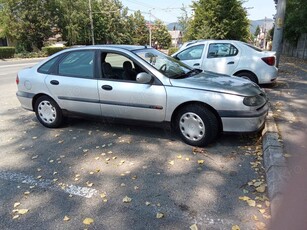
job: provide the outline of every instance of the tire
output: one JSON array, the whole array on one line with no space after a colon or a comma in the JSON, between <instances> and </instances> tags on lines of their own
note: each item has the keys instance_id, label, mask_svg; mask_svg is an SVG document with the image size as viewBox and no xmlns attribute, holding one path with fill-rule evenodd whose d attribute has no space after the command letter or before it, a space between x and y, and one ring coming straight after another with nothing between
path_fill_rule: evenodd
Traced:
<instances>
[{"instance_id":1,"label":"tire","mask_svg":"<svg viewBox=\"0 0 307 230\"><path fill-rule=\"evenodd\" d=\"M241 77L245 79L247 79L257 84L258 84L258 80L256 76L252 73L248 72L242 72L238 74L236 74L236 76Z\"/></svg>"},{"instance_id":2,"label":"tire","mask_svg":"<svg viewBox=\"0 0 307 230\"><path fill-rule=\"evenodd\" d=\"M63 116L62 111L58 105L54 100L47 96L42 96L37 99L35 103L34 108L36 115L36 116L40 123L46 127L51 128L56 128L61 126L63 120Z\"/></svg>"},{"instance_id":3,"label":"tire","mask_svg":"<svg viewBox=\"0 0 307 230\"><path fill-rule=\"evenodd\" d=\"M212 142L216 137L219 130L218 121L215 115L209 110L205 107L200 105L192 104L185 107L179 111L173 124L175 127L179 136L181 137L184 142L190 145L194 146L198 146L200 147L205 146Z\"/></svg>"}]
</instances>

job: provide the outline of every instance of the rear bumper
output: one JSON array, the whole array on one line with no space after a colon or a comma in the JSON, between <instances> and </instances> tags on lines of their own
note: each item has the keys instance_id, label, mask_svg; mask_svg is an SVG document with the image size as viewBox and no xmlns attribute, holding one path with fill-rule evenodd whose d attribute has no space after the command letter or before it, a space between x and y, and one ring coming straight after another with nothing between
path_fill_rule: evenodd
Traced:
<instances>
[{"instance_id":1,"label":"rear bumper","mask_svg":"<svg viewBox=\"0 0 307 230\"><path fill-rule=\"evenodd\" d=\"M32 100L34 96L34 94L23 92L18 91L16 94L17 97L22 107L25 109L33 111Z\"/></svg>"},{"instance_id":2,"label":"rear bumper","mask_svg":"<svg viewBox=\"0 0 307 230\"><path fill-rule=\"evenodd\" d=\"M253 116L246 116L242 117L238 116L234 117L221 117L221 118L223 125L223 131L226 132L256 132L262 129L264 126L266 115L267 117L269 107L267 102L267 104L258 111L257 110Z\"/></svg>"}]
</instances>

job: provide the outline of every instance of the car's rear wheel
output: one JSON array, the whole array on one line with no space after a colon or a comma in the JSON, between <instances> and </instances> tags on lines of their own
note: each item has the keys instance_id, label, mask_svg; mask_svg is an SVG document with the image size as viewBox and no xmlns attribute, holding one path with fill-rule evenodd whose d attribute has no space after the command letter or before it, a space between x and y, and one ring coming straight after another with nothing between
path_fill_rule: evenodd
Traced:
<instances>
[{"instance_id":1,"label":"car's rear wheel","mask_svg":"<svg viewBox=\"0 0 307 230\"><path fill-rule=\"evenodd\" d=\"M256 76L252 73L248 72L241 72L237 74L236 75L236 76L241 77L245 79L247 79L257 84L258 84L258 80Z\"/></svg>"},{"instance_id":2,"label":"car's rear wheel","mask_svg":"<svg viewBox=\"0 0 307 230\"><path fill-rule=\"evenodd\" d=\"M174 122L175 127L178 133L185 143L195 146L204 146L208 144L213 141L216 137L219 131L217 118L215 116L210 110L205 107L201 105L195 104L191 104L181 109L178 113Z\"/></svg>"},{"instance_id":3,"label":"car's rear wheel","mask_svg":"<svg viewBox=\"0 0 307 230\"><path fill-rule=\"evenodd\" d=\"M60 126L63 120L63 116L62 111L55 101L49 97L47 96L42 96L37 99L35 103L34 108L36 115L36 116L40 123L46 127L51 128L56 128Z\"/></svg>"}]
</instances>

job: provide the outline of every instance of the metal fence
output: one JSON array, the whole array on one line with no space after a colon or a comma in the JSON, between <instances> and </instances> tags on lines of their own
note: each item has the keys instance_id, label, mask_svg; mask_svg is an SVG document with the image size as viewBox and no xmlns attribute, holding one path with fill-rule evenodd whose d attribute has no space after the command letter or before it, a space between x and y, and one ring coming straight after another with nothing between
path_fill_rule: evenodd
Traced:
<instances>
[{"instance_id":1,"label":"metal fence","mask_svg":"<svg viewBox=\"0 0 307 230\"><path fill-rule=\"evenodd\" d=\"M286 41L283 42L283 49L282 53L285 55L289 56L296 57L304 59L307 59L307 33L304 33L299 39L296 46L295 46L290 43Z\"/></svg>"}]
</instances>

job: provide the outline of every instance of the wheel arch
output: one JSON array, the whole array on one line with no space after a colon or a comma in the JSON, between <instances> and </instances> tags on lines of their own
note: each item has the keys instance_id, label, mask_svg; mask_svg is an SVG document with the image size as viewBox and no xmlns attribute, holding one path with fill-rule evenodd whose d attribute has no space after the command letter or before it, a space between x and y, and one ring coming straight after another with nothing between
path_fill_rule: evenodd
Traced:
<instances>
[{"instance_id":1,"label":"wheel arch","mask_svg":"<svg viewBox=\"0 0 307 230\"><path fill-rule=\"evenodd\" d=\"M243 73L247 73L250 74L255 77L256 81L257 79L257 85L259 81L259 80L257 75L252 71L248 70L240 70L238 71L233 74L234 76L238 76L239 78L238 74L239 75Z\"/></svg>"},{"instance_id":2,"label":"wheel arch","mask_svg":"<svg viewBox=\"0 0 307 230\"><path fill-rule=\"evenodd\" d=\"M35 104L38 98L43 97L41 96L46 96L52 98L50 99L55 100L47 94L43 93L38 93L40 94L37 94L33 97L32 102L32 108L34 112L34 110Z\"/></svg>"},{"instance_id":3,"label":"wheel arch","mask_svg":"<svg viewBox=\"0 0 307 230\"><path fill-rule=\"evenodd\" d=\"M189 102L185 102L177 106L176 108L173 112L171 118L171 122L172 126L174 126L174 122L179 111L186 106L196 104L204 107L211 111L215 116L218 122L219 131L220 133L223 129L222 121L221 118L216 110L211 106L203 102L195 101L187 101Z\"/></svg>"}]
</instances>

